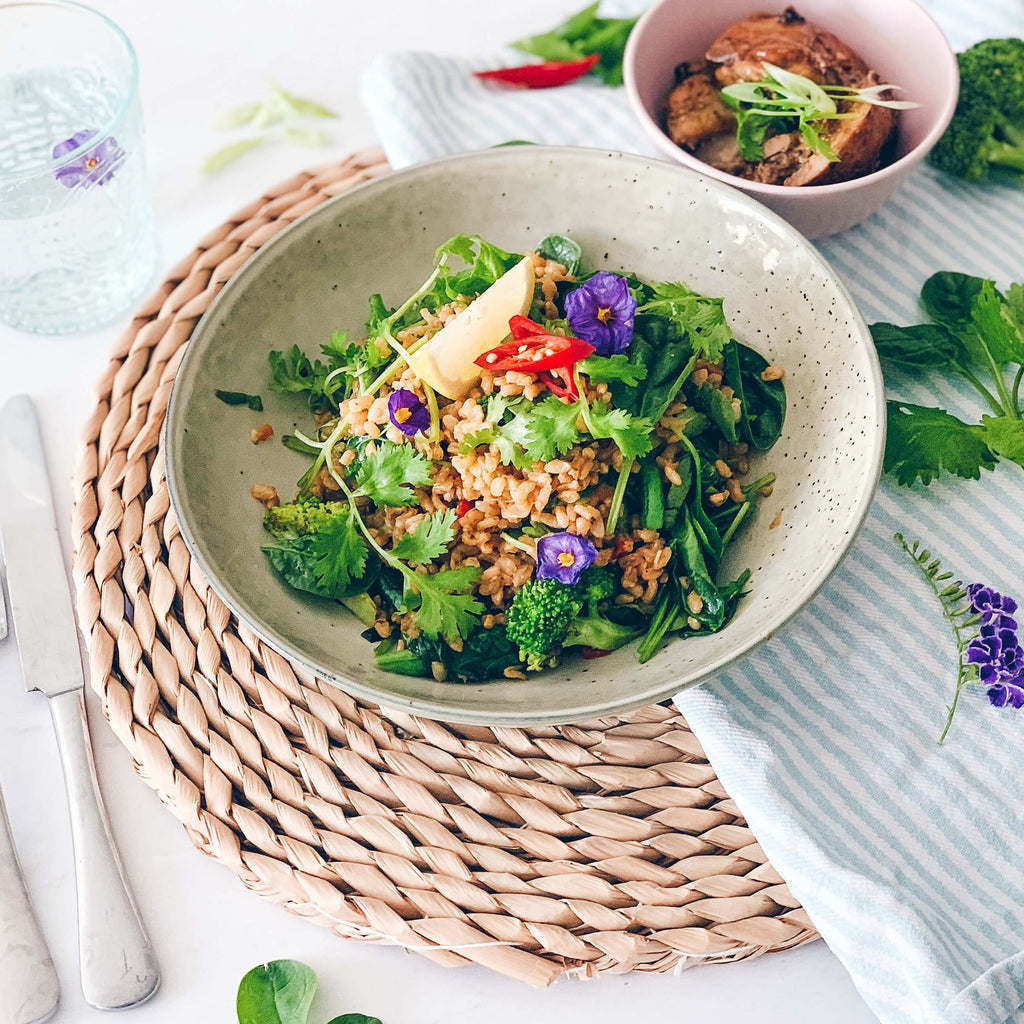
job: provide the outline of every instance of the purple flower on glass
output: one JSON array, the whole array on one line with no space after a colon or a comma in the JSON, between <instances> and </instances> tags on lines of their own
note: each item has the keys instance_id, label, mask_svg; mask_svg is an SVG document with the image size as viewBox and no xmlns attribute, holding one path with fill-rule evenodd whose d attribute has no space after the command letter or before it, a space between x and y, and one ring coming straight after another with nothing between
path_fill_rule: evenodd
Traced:
<instances>
[{"instance_id":1,"label":"purple flower on glass","mask_svg":"<svg viewBox=\"0 0 1024 1024\"><path fill-rule=\"evenodd\" d=\"M625 350L632 341L636 301L630 292L626 278L606 272L598 272L577 288L567 294L565 300L566 316L575 334L593 345L598 355L609 356Z\"/></svg>"},{"instance_id":2,"label":"purple flower on glass","mask_svg":"<svg viewBox=\"0 0 1024 1024\"><path fill-rule=\"evenodd\" d=\"M425 405L412 390L400 389L392 392L388 400L388 410L391 423L403 433L410 436L427 429L430 424L430 415Z\"/></svg>"},{"instance_id":3,"label":"purple flower on glass","mask_svg":"<svg viewBox=\"0 0 1024 1024\"><path fill-rule=\"evenodd\" d=\"M113 137L105 137L84 151L81 156L59 167L55 172L56 181L68 188L101 186L110 181L123 162L125 154ZM83 148L87 142L98 134L95 129L85 129L53 146L52 157L57 160Z\"/></svg>"},{"instance_id":4,"label":"purple flower on glass","mask_svg":"<svg viewBox=\"0 0 1024 1024\"><path fill-rule=\"evenodd\" d=\"M537 565L536 576L537 580L555 579L565 584L575 585L584 571L593 564L597 556L597 549L588 539L566 532L545 535L537 541Z\"/></svg>"}]
</instances>

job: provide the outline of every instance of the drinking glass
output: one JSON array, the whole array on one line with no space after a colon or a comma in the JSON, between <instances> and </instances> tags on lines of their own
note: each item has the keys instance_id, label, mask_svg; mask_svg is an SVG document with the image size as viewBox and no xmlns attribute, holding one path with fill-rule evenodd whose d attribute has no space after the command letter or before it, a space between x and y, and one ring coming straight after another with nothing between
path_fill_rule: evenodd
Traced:
<instances>
[{"instance_id":1,"label":"drinking glass","mask_svg":"<svg viewBox=\"0 0 1024 1024\"><path fill-rule=\"evenodd\" d=\"M0 323L34 333L66 334L101 326L125 311L149 285L158 256L143 149L136 54L124 32L104 15L69 0L32 0L28 2L0 2Z\"/></svg>"}]
</instances>

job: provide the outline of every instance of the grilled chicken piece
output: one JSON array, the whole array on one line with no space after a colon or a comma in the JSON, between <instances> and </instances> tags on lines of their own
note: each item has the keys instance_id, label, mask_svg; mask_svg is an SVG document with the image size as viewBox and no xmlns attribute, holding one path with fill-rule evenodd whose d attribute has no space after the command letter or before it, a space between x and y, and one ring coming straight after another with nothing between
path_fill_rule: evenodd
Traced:
<instances>
[{"instance_id":1,"label":"grilled chicken piece","mask_svg":"<svg viewBox=\"0 0 1024 1024\"><path fill-rule=\"evenodd\" d=\"M715 68L715 77L720 87L742 81L759 81L763 76L762 62L766 61L822 84L859 86L869 70L862 60L840 39L808 22L790 6L782 15L758 13L729 27L712 44L706 54L707 59Z\"/></svg>"},{"instance_id":2,"label":"grilled chicken piece","mask_svg":"<svg viewBox=\"0 0 1024 1024\"><path fill-rule=\"evenodd\" d=\"M726 133L736 133L736 120L732 111L721 99L712 75L712 68L706 61L682 63L675 71L678 83L669 95L667 102L666 126L669 136L676 144L693 151L709 138Z\"/></svg>"}]
</instances>

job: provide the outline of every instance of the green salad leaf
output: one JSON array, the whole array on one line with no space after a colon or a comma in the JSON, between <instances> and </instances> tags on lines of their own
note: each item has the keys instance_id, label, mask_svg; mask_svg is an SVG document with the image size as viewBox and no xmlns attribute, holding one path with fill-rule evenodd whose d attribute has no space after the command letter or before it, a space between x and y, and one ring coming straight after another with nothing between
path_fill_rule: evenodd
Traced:
<instances>
[{"instance_id":1,"label":"green salad leaf","mask_svg":"<svg viewBox=\"0 0 1024 1024\"><path fill-rule=\"evenodd\" d=\"M306 965L294 960L276 960L252 969L242 978L237 992L236 1007L239 1024L307 1024L311 1005L318 987L315 973Z\"/></svg>"}]
</instances>

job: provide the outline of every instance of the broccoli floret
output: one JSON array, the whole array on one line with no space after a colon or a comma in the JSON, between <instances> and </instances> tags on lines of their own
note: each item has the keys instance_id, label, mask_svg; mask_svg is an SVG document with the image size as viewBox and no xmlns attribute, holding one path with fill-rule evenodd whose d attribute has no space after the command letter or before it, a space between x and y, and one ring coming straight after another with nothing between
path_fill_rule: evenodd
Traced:
<instances>
[{"instance_id":1,"label":"broccoli floret","mask_svg":"<svg viewBox=\"0 0 1024 1024\"><path fill-rule=\"evenodd\" d=\"M609 569L593 567L587 570L575 587L553 579L528 581L516 593L507 614L507 636L518 646L520 659L525 662L528 670L537 671L555 664L561 651L564 647L583 646L605 651L615 650L637 637L642 631L610 621L601 611L599 605L613 596L619 589L614 575Z\"/></svg>"},{"instance_id":2,"label":"broccoli floret","mask_svg":"<svg viewBox=\"0 0 1024 1024\"><path fill-rule=\"evenodd\" d=\"M1024 176L1024 40L1016 38L984 40L958 55L960 88L957 106L949 126L929 155L929 160L943 171L970 181L976 181L1000 170L1008 174Z\"/></svg>"},{"instance_id":3,"label":"broccoli floret","mask_svg":"<svg viewBox=\"0 0 1024 1024\"><path fill-rule=\"evenodd\" d=\"M264 527L275 536L284 539L291 539L317 533L328 517L341 513L348 513L348 502L323 502L313 499L301 501L268 508L264 515Z\"/></svg>"},{"instance_id":4,"label":"broccoli floret","mask_svg":"<svg viewBox=\"0 0 1024 1024\"><path fill-rule=\"evenodd\" d=\"M538 580L527 580L515 594L506 616L507 636L519 647L519 656L529 670L538 671L555 663L571 626L582 609L581 595L576 588L554 579Z\"/></svg>"}]
</instances>

